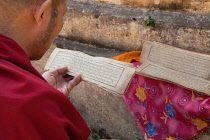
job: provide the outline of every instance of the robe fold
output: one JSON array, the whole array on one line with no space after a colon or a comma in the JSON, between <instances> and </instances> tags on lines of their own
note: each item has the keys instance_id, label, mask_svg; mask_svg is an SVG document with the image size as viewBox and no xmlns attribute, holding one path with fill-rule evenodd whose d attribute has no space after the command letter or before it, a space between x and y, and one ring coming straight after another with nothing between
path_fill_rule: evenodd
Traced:
<instances>
[{"instance_id":1,"label":"robe fold","mask_svg":"<svg viewBox=\"0 0 210 140\"><path fill-rule=\"evenodd\" d=\"M35 70L31 64L29 59L26 54L18 44L13 40L5 36L0 35L0 140L69 140L87 140L90 133L90 131L87 125L79 113L66 96L62 93L48 84L39 73Z\"/></svg>"}]
</instances>

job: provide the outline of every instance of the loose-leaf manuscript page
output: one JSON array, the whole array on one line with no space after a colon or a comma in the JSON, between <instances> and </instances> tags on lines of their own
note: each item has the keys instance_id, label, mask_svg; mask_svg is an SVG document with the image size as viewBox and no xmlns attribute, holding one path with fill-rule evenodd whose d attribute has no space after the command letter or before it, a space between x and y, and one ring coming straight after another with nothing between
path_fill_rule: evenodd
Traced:
<instances>
[{"instance_id":1,"label":"loose-leaf manuscript page","mask_svg":"<svg viewBox=\"0 0 210 140\"><path fill-rule=\"evenodd\" d=\"M50 69L65 66L69 67L68 68L67 74L74 76L78 74L82 74L82 80L88 81L98 85L106 89L106 90L113 91L117 93L123 94L125 91L135 71L135 70L132 65L133 64L121 62L114 60L106 58L89 56L89 55L80 52L63 49L60 49L56 48L51 55L45 67L45 69Z\"/></svg>"},{"instance_id":2,"label":"loose-leaf manuscript page","mask_svg":"<svg viewBox=\"0 0 210 140\"><path fill-rule=\"evenodd\" d=\"M178 48L158 43L150 42L146 42L143 47L141 58L141 62L144 63L135 71L139 71L137 73L150 77L167 81L183 86L190 89L210 95L210 82L209 78L210 74L210 55L198 53Z\"/></svg>"}]
</instances>

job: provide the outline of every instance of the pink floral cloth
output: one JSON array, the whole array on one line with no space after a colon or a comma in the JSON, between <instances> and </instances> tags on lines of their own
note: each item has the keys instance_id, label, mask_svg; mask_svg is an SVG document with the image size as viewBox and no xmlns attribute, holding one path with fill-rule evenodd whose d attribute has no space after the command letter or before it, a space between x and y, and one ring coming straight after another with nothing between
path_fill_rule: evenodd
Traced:
<instances>
[{"instance_id":1,"label":"pink floral cloth","mask_svg":"<svg viewBox=\"0 0 210 140\"><path fill-rule=\"evenodd\" d=\"M136 74L135 74L129 86L127 92L122 96L127 106L141 131L147 140L186 140L208 129L210 125L210 97L184 88L167 82L162 81L149 78ZM141 64L139 62L135 62L134 65L136 67Z\"/></svg>"}]
</instances>

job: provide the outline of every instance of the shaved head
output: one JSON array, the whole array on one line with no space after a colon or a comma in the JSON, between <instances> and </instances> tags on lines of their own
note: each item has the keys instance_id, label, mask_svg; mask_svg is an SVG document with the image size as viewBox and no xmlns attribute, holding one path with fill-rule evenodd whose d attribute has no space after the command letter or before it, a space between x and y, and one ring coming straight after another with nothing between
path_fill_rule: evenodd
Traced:
<instances>
[{"instance_id":1,"label":"shaved head","mask_svg":"<svg viewBox=\"0 0 210 140\"><path fill-rule=\"evenodd\" d=\"M31 60L36 60L40 59L49 47L62 28L63 24L63 18L67 10L66 0L0 0L0 34L7 36L16 41L22 48L26 53Z\"/></svg>"},{"instance_id":2,"label":"shaved head","mask_svg":"<svg viewBox=\"0 0 210 140\"><path fill-rule=\"evenodd\" d=\"M5 11L9 12L10 15L14 15L14 16L20 13L24 10L28 8L32 7L39 4L40 3L41 3L46 0L0 0L0 8L5 10ZM64 1L62 0L52 0L52 5L53 9L52 14L54 16L56 16L57 11L57 7L59 6L61 1Z\"/></svg>"},{"instance_id":3,"label":"shaved head","mask_svg":"<svg viewBox=\"0 0 210 140\"><path fill-rule=\"evenodd\" d=\"M22 8L31 6L37 3L39 3L44 1L46 0L14 0L16 1L12 0L0 0L0 3L8 4L13 7L17 7ZM60 1L63 1L61 0L52 0L54 4L55 5L59 5Z\"/></svg>"},{"instance_id":4,"label":"shaved head","mask_svg":"<svg viewBox=\"0 0 210 140\"><path fill-rule=\"evenodd\" d=\"M17 17L20 16L23 11L29 9L29 8L34 9L35 9L35 7L40 5L42 5L40 4L47 0L0 0L0 18L2 22L0 24L1 28L2 26L1 30L6 33L10 30L14 30L14 25L10 23L16 23L14 22ZM61 2L66 0L52 0L52 9L51 13L52 21L51 21L52 23L57 16L58 10L59 9L57 9Z\"/></svg>"}]
</instances>

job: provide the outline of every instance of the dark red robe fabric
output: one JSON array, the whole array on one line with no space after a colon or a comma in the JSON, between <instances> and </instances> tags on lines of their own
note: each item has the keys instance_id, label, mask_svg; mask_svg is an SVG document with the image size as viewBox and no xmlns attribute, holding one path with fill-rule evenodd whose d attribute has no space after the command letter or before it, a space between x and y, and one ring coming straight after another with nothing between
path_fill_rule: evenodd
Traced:
<instances>
[{"instance_id":1,"label":"dark red robe fabric","mask_svg":"<svg viewBox=\"0 0 210 140\"><path fill-rule=\"evenodd\" d=\"M18 44L10 38L0 35L0 140L87 140L90 133L89 129L81 116L65 95L54 88L47 83L38 72L34 69L29 60L26 54Z\"/></svg>"}]
</instances>

